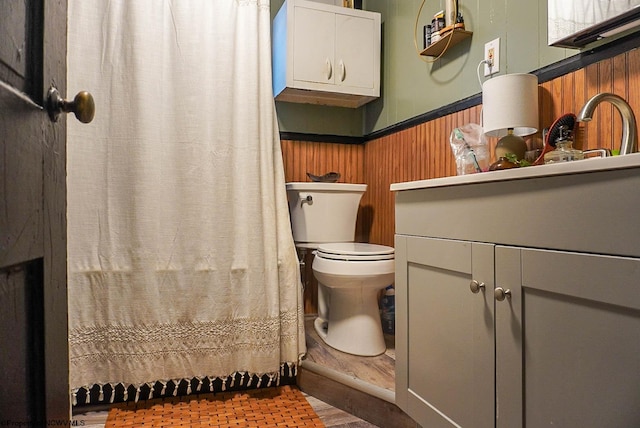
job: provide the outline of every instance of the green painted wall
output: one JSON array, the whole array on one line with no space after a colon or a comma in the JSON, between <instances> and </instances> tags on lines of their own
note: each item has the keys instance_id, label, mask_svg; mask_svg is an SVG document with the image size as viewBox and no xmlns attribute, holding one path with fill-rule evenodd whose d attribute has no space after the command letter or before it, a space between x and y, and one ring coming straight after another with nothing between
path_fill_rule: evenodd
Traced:
<instances>
[{"instance_id":1,"label":"green painted wall","mask_svg":"<svg viewBox=\"0 0 640 428\"><path fill-rule=\"evenodd\" d=\"M547 47L547 0L459 0L459 6L464 18L466 29L473 32L473 37L449 49L442 58L432 63L423 62L432 58L419 56L414 45L414 30L417 16L422 0L364 0L365 9L380 12L382 16L382 81L381 98L356 110L277 102L276 105L281 131L356 136L366 135L482 92L477 75L477 68L484 55L484 43L500 37L500 74L530 72L578 53L579 50ZM418 48L422 50L422 26L430 22L433 14L444 8L444 0L432 1L426 0L420 16L416 36ZM274 16L284 0L272 0L271 7Z\"/></svg>"}]
</instances>

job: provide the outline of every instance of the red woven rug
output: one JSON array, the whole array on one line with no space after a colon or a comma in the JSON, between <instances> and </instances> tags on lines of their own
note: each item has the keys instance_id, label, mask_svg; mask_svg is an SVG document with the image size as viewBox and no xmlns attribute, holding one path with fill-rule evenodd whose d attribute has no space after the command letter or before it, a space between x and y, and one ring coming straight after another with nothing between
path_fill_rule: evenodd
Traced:
<instances>
[{"instance_id":1,"label":"red woven rug","mask_svg":"<svg viewBox=\"0 0 640 428\"><path fill-rule=\"evenodd\" d=\"M325 427L303 394L295 386L277 387L243 391L199 395L192 398L187 397L155 399L136 403L124 403L113 405L109 412L105 428L133 427L188 427L192 428L205 427L257 427L264 428L297 427Z\"/></svg>"}]
</instances>

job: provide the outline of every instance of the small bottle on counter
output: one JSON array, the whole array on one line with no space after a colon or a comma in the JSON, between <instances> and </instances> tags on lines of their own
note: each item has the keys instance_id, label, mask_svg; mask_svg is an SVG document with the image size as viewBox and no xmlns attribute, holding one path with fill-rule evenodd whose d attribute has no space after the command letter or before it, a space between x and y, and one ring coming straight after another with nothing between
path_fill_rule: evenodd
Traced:
<instances>
[{"instance_id":1,"label":"small bottle on counter","mask_svg":"<svg viewBox=\"0 0 640 428\"><path fill-rule=\"evenodd\" d=\"M544 163L547 164L561 162L565 162L584 159L584 153L580 150L572 147L573 142L571 138L571 130L565 126L561 126L559 130L559 136L556 140L556 146L555 150L549 152L544 155Z\"/></svg>"}]
</instances>

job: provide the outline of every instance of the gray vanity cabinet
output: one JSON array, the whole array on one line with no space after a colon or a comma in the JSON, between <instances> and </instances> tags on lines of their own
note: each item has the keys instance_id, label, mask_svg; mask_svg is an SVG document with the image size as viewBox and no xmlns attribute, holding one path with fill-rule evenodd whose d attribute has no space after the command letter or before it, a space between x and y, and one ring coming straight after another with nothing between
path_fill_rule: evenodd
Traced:
<instances>
[{"instance_id":1,"label":"gray vanity cabinet","mask_svg":"<svg viewBox=\"0 0 640 428\"><path fill-rule=\"evenodd\" d=\"M640 259L511 247L482 243L410 236L396 236L396 242L399 277L396 286L397 336L397 346L396 401L423 427L487 427L508 428L550 426L595 428L640 426L640 301Z\"/></svg>"},{"instance_id":2,"label":"gray vanity cabinet","mask_svg":"<svg viewBox=\"0 0 640 428\"><path fill-rule=\"evenodd\" d=\"M510 247L496 246L496 287L510 292L503 301L495 301L496 345L496 428L505 428L555 426L564 427L625 427L640 426L640 265L640 259Z\"/></svg>"},{"instance_id":3,"label":"gray vanity cabinet","mask_svg":"<svg viewBox=\"0 0 640 428\"><path fill-rule=\"evenodd\" d=\"M423 426L432 428L462 426L481 428L494 427L494 358L493 245L451 240L396 236L396 264L405 268L398 272L404 279L400 284L396 278L396 302L401 301L406 304L396 306L396 382L402 384L403 388L396 388L396 401L405 403L404 410ZM474 280L490 289L488 293L481 290L475 294L470 291L470 283Z\"/></svg>"},{"instance_id":4,"label":"gray vanity cabinet","mask_svg":"<svg viewBox=\"0 0 640 428\"><path fill-rule=\"evenodd\" d=\"M577 165L525 168L520 171L477 174L473 177L455 177L392 185L396 200L396 404L425 428L476 427L514 428L551 426L591 428L640 427L640 216L640 153L616 160L572 162ZM591 165L602 169L590 171Z\"/></svg>"}]
</instances>

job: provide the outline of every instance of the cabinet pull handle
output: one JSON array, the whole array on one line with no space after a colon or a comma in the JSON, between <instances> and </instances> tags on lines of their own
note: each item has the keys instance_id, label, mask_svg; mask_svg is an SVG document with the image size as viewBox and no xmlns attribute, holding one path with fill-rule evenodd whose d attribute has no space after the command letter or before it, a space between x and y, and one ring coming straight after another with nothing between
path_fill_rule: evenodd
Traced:
<instances>
[{"instance_id":1,"label":"cabinet pull handle","mask_svg":"<svg viewBox=\"0 0 640 428\"><path fill-rule=\"evenodd\" d=\"M479 293L480 289L485 289L485 285L483 282L479 282L476 280L472 280L470 284L470 288L471 292L475 294Z\"/></svg>"},{"instance_id":2,"label":"cabinet pull handle","mask_svg":"<svg viewBox=\"0 0 640 428\"><path fill-rule=\"evenodd\" d=\"M497 301L504 301L507 297L511 298L511 291L510 289L506 289L506 290L500 287L496 287L494 291L494 296Z\"/></svg>"},{"instance_id":3,"label":"cabinet pull handle","mask_svg":"<svg viewBox=\"0 0 640 428\"><path fill-rule=\"evenodd\" d=\"M343 82L345 81L346 77L346 68L344 63L341 59L339 63L340 73L340 81Z\"/></svg>"},{"instance_id":4,"label":"cabinet pull handle","mask_svg":"<svg viewBox=\"0 0 640 428\"><path fill-rule=\"evenodd\" d=\"M329 58L327 58L326 61L326 72L327 80L330 80L332 77L332 66L331 62Z\"/></svg>"}]
</instances>

